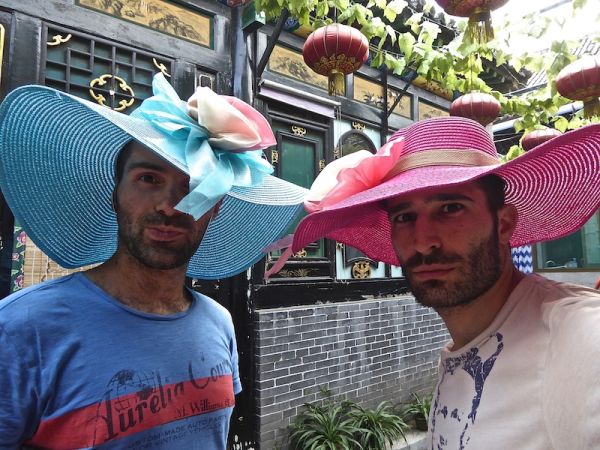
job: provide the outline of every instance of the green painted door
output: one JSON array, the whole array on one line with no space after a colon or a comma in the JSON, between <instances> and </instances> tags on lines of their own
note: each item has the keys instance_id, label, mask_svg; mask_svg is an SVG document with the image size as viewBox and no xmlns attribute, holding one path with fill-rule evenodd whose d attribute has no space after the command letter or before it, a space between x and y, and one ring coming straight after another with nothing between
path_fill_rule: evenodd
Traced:
<instances>
[{"instance_id":1,"label":"green painted door","mask_svg":"<svg viewBox=\"0 0 600 450\"><path fill-rule=\"evenodd\" d=\"M277 151L271 153L271 161L275 168L277 176L285 180L309 189L317 175L325 163L324 149L325 145L325 133L321 130L295 125L283 121L273 120L272 127L277 139ZM302 252L297 256L304 258L326 258L324 240L309 245L304 249L306 253ZM288 231L292 233L298 223L305 214L302 214Z\"/></svg>"}]
</instances>

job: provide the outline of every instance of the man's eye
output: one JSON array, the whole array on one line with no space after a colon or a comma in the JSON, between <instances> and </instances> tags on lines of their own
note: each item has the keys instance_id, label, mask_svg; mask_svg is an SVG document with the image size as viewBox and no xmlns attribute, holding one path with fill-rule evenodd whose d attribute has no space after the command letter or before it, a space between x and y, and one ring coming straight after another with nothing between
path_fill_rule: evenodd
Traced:
<instances>
[{"instance_id":1,"label":"man's eye","mask_svg":"<svg viewBox=\"0 0 600 450\"><path fill-rule=\"evenodd\" d=\"M414 214L410 213L398 213L391 216L391 221L394 223L398 224L402 224L410 222L414 220Z\"/></svg>"},{"instance_id":2,"label":"man's eye","mask_svg":"<svg viewBox=\"0 0 600 450\"><path fill-rule=\"evenodd\" d=\"M449 203L451 204L447 204L443 205L441 209L442 213L452 213L460 211L464 209L464 205L463 205L459 203Z\"/></svg>"},{"instance_id":3,"label":"man's eye","mask_svg":"<svg viewBox=\"0 0 600 450\"><path fill-rule=\"evenodd\" d=\"M158 183L158 179L152 175L148 174L143 174L138 177L138 180L143 182L146 183L154 184Z\"/></svg>"}]
</instances>

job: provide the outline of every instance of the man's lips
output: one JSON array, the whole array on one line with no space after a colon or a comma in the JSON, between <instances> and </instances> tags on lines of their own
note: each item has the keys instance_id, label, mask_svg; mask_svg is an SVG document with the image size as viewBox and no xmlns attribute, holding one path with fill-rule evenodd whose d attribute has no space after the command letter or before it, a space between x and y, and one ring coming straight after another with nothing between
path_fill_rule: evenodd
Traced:
<instances>
[{"instance_id":1,"label":"man's lips","mask_svg":"<svg viewBox=\"0 0 600 450\"><path fill-rule=\"evenodd\" d=\"M167 242L175 240L179 238L185 234L185 230L179 228L162 226L155 226L146 228L146 232L149 238L153 240L158 241Z\"/></svg>"},{"instance_id":2,"label":"man's lips","mask_svg":"<svg viewBox=\"0 0 600 450\"><path fill-rule=\"evenodd\" d=\"M443 278L454 270L454 267L446 265L439 265L433 264L431 265L422 265L415 268L411 271L413 278L421 280Z\"/></svg>"}]
</instances>

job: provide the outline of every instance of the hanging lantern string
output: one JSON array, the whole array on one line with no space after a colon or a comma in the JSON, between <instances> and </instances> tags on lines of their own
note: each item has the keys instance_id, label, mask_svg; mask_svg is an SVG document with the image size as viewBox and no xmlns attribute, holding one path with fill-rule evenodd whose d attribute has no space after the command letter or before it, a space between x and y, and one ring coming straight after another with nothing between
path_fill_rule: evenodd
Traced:
<instances>
[{"instance_id":1,"label":"hanging lantern string","mask_svg":"<svg viewBox=\"0 0 600 450\"><path fill-rule=\"evenodd\" d=\"M474 63L475 55L474 53L471 53L468 58L469 74L469 91L473 91L473 80L474 76L473 71L473 67Z\"/></svg>"},{"instance_id":2,"label":"hanging lantern string","mask_svg":"<svg viewBox=\"0 0 600 450\"><path fill-rule=\"evenodd\" d=\"M334 113L335 117L334 122L334 136L341 136L341 127L342 121L341 104L334 106ZM341 147L339 150L339 157L341 157Z\"/></svg>"}]
</instances>

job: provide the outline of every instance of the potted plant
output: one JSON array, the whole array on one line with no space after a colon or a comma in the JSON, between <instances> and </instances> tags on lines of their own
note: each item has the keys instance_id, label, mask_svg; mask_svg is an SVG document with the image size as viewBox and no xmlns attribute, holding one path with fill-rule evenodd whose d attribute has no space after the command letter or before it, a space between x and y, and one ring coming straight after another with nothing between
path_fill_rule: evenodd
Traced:
<instances>
[{"instance_id":1,"label":"potted plant","mask_svg":"<svg viewBox=\"0 0 600 450\"><path fill-rule=\"evenodd\" d=\"M428 420L431 407L432 397L432 393L421 397L416 393L412 393L413 400L404 410L405 417L412 417L415 421L415 425L418 430L424 431L428 431Z\"/></svg>"},{"instance_id":2,"label":"potted plant","mask_svg":"<svg viewBox=\"0 0 600 450\"><path fill-rule=\"evenodd\" d=\"M330 449L341 450L351 450L359 448L360 444L355 439L356 435L369 432L366 430L358 428L348 416L349 405L344 402L340 405L336 405L331 401L327 401L322 405L307 403L304 409L296 418L290 427L291 448L295 450L303 450L307 449L322 450Z\"/></svg>"},{"instance_id":3,"label":"potted plant","mask_svg":"<svg viewBox=\"0 0 600 450\"><path fill-rule=\"evenodd\" d=\"M352 404L349 415L357 428L369 430L367 433L360 433L355 437L359 442L361 449L376 450L385 450L392 447L395 441L401 438L406 441L405 432L409 427L404 421L402 417L394 413L392 405L388 402L382 402L374 409L365 408L357 404Z\"/></svg>"},{"instance_id":4,"label":"potted plant","mask_svg":"<svg viewBox=\"0 0 600 450\"><path fill-rule=\"evenodd\" d=\"M395 441L401 438L405 439L405 431L408 427L401 416L395 414L393 407L387 402L383 402L374 409L366 408L352 401L344 400L335 402L327 390L321 389L326 399L321 403L306 403L304 408L296 417L289 427L289 449L294 450L386 450L392 447Z\"/></svg>"}]
</instances>

